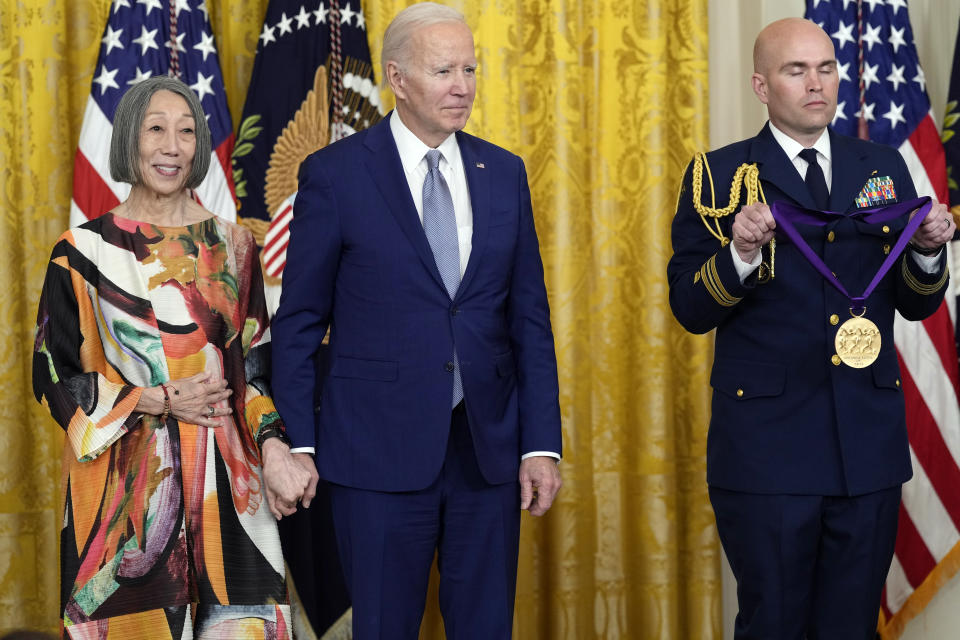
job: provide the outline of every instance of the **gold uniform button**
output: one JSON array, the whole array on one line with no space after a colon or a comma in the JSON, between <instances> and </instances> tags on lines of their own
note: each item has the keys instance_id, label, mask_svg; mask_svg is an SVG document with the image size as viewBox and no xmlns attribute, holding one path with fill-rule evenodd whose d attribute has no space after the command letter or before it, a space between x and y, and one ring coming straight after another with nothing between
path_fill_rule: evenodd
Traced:
<instances>
[{"instance_id":1,"label":"gold uniform button","mask_svg":"<svg viewBox=\"0 0 960 640\"><path fill-rule=\"evenodd\" d=\"M840 356L836 354L834 354L831 359L831 361L834 365L838 366L842 363Z\"/></svg>"},{"instance_id":2,"label":"gold uniform button","mask_svg":"<svg viewBox=\"0 0 960 640\"><path fill-rule=\"evenodd\" d=\"M887 255L891 252L890 251L891 248L889 244L884 244L883 247L883 251L885 255Z\"/></svg>"},{"instance_id":3,"label":"gold uniform button","mask_svg":"<svg viewBox=\"0 0 960 640\"><path fill-rule=\"evenodd\" d=\"M901 385L901 381L898 379L895 380L895 385L898 387L902 386Z\"/></svg>"},{"instance_id":4,"label":"gold uniform button","mask_svg":"<svg viewBox=\"0 0 960 640\"><path fill-rule=\"evenodd\" d=\"M837 325L839 322L839 318L837 314L833 314L829 317L829 321L831 325Z\"/></svg>"},{"instance_id":5,"label":"gold uniform button","mask_svg":"<svg viewBox=\"0 0 960 640\"><path fill-rule=\"evenodd\" d=\"M743 389L741 388L742 389L737 389L736 393L737 397L743 397L744 393Z\"/></svg>"},{"instance_id":6,"label":"gold uniform button","mask_svg":"<svg viewBox=\"0 0 960 640\"><path fill-rule=\"evenodd\" d=\"M884 225L882 228L882 232L885 234L889 233L890 232L890 228L888 225Z\"/></svg>"},{"instance_id":7,"label":"gold uniform button","mask_svg":"<svg viewBox=\"0 0 960 640\"><path fill-rule=\"evenodd\" d=\"M834 231L830 231L827 235L827 241L832 243L835 239L835 235Z\"/></svg>"}]
</instances>

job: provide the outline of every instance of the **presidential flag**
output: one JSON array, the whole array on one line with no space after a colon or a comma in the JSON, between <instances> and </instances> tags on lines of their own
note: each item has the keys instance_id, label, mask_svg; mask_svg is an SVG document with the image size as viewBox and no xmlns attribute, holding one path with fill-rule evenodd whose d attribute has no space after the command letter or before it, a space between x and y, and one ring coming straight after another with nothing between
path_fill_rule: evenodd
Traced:
<instances>
[{"instance_id":1,"label":"presidential flag","mask_svg":"<svg viewBox=\"0 0 960 640\"><path fill-rule=\"evenodd\" d=\"M954 574L960 564L960 438L960 407L958 403L958 361L954 341L954 328L946 302L935 315L921 323L895 318L895 340L900 362L914 477L904 486L895 552L884 590L878 630L884 640L898 638L907 622L925 607L940 586ZM897 147L907 163L919 195L929 195L944 203L948 196L944 151L932 114L924 76L913 40L906 0L807 0L806 16L821 25L833 39L837 54L840 82L837 112L832 125L838 132Z\"/></svg>"},{"instance_id":2,"label":"presidential flag","mask_svg":"<svg viewBox=\"0 0 960 640\"><path fill-rule=\"evenodd\" d=\"M258 41L256 57L233 156L233 174L239 201L239 221L250 228L262 247L261 256L269 308L272 314L279 300L281 277L285 264L293 202L297 194L299 167L307 156L331 142L371 126L382 118L380 96L371 64L363 8L358 0L270 0ZM279 526L295 610L294 629L297 638L350 638L352 613L337 554L327 487L322 481L310 508L281 519ZM321 349L316 358L318 382L326 373L326 349Z\"/></svg>"},{"instance_id":3,"label":"presidential flag","mask_svg":"<svg viewBox=\"0 0 960 640\"><path fill-rule=\"evenodd\" d=\"M111 180L108 161L113 118L120 99L129 87L151 76L172 75L182 79L196 93L207 116L213 142L213 156L207 176L193 194L196 200L213 213L229 220L237 218L229 162L234 140L219 62L205 2L194 0L114 0L111 5L87 102L75 160L73 197L71 202L70 225L75 226L100 215L123 201L129 193L130 185Z\"/></svg>"},{"instance_id":4,"label":"presidential flag","mask_svg":"<svg viewBox=\"0 0 960 640\"><path fill-rule=\"evenodd\" d=\"M275 310L285 261L300 163L310 154L330 142L371 126L381 119L380 96L371 64L364 15L360 0L329 0L325 1L271 0L267 8L233 156L233 168L242 222L251 228L263 248L262 259L271 311Z\"/></svg>"}]
</instances>

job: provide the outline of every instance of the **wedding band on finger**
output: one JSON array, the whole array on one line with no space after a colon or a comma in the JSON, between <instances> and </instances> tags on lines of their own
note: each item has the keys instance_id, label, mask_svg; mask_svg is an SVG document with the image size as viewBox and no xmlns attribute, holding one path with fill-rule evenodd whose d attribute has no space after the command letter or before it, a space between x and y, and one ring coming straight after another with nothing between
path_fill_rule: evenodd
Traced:
<instances>
[{"instance_id":1,"label":"wedding band on finger","mask_svg":"<svg viewBox=\"0 0 960 640\"><path fill-rule=\"evenodd\" d=\"M208 405L207 417L211 418L214 417L215 413L215 409L213 405Z\"/></svg>"}]
</instances>

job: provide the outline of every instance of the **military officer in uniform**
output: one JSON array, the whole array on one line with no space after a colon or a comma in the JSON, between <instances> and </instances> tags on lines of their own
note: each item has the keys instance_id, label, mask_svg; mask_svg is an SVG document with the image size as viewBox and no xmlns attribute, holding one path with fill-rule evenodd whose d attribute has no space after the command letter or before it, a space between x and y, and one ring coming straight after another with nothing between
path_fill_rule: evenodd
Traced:
<instances>
[{"instance_id":1,"label":"military officer in uniform","mask_svg":"<svg viewBox=\"0 0 960 640\"><path fill-rule=\"evenodd\" d=\"M943 299L948 279L944 246L956 229L944 205L932 206L903 252L860 308L829 281L831 272L853 296L865 291L911 216L875 224L859 210L914 199L915 189L902 156L895 149L839 135L828 128L836 111L839 77L831 38L815 23L797 18L770 23L756 38L752 84L756 96L768 107L769 121L756 136L695 158L685 175L672 228L673 255L668 266L671 308L683 327L696 334L716 330L707 478L719 534L739 587L735 638L868 639L875 635L881 592L894 549L901 484L911 477L904 404L893 333L894 311L913 321L932 315ZM769 205L777 202L815 210L854 213L831 216L823 226L796 225L798 237L780 234ZM806 243L827 268L818 270L800 249ZM858 354L853 337L859 330L865 353ZM867 324L843 328L856 315Z\"/></svg>"}]
</instances>

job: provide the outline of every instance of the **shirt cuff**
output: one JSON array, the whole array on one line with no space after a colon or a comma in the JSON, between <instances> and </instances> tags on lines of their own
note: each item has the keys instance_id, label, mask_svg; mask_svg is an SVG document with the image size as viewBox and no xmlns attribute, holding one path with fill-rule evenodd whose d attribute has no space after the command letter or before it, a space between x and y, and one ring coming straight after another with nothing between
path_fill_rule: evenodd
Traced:
<instances>
[{"instance_id":1,"label":"shirt cuff","mask_svg":"<svg viewBox=\"0 0 960 640\"><path fill-rule=\"evenodd\" d=\"M543 456L555 458L557 461L561 460L561 456L557 453L549 451L533 451L522 455L521 457L521 461L526 459L530 457L539 456Z\"/></svg>"},{"instance_id":2,"label":"shirt cuff","mask_svg":"<svg viewBox=\"0 0 960 640\"><path fill-rule=\"evenodd\" d=\"M939 252L931 256L927 256L914 251L910 251L916 264L926 273L931 275L937 273L938 271L940 255L943 250L942 247Z\"/></svg>"},{"instance_id":3,"label":"shirt cuff","mask_svg":"<svg viewBox=\"0 0 960 640\"><path fill-rule=\"evenodd\" d=\"M311 455L315 454L315 447L297 447L290 449L290 453L308 453Z\"/></svg>"},{"instance_id":4,"label":"shirt cuff","mask_svg":"<svg viewBox=\"0 0 960 640\"><path fill-rule=\"evenodd\" d=\"M753 261L749 263L743 261L734 247L732 241L729 246L731 250L733 260L733 264L740 280L740 283L743 284L749 275L760 266L762 259L762 252L758 251Z\"/></svg>"}]
</instances>

